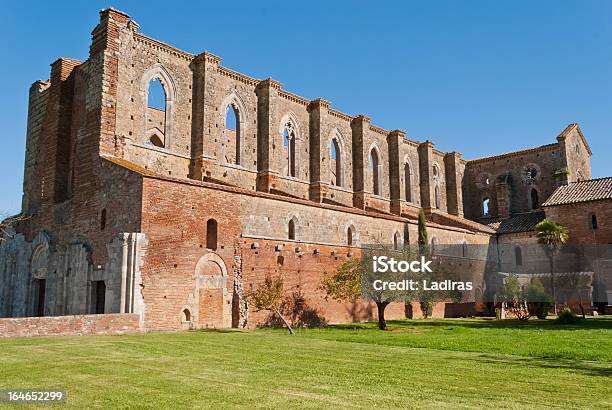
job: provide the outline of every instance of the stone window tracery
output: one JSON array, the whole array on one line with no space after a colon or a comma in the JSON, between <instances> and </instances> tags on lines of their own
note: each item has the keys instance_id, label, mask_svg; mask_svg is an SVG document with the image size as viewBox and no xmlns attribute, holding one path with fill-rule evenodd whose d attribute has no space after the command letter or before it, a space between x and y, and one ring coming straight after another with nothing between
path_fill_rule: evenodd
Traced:
<instances>
[{"instance_id":1,"label":"stone window tracery","mask_svg":"<svg viewBox=\"0 0 612 410\"><path fill-rule=\"evenodd\" d=\"M142 77L141 86L141 94L144 100L144 127L143 131L145 140L145 144L167 149L171 147L172 114L176 92L174 82L169 74L161 64L157 63L146 71Z\"/></svg>"},{"instance_id":2,"label":"stone window tracery","mask_svg":"<svg viewBox=\"0 0 612 410\"><path fill-rule=\"evenodd\" d=\"M533 163L532 163L525 165L522 170L522 177L525 182L532 182L540 179L541 175L541 171L539 166Z\"/></svg>"},{"instance_id":3,"label":"stone window tracery","mask_svg":"<svg viewBox=\"0 0 612 410\"><path fill-rule=\"evenodd\" d=\"M247 133L248 122L247 119L247 110L242 100L236 93L232 92L224 98L219 108L224 126L222 134L220 137L222 145L221 151L226 163L241 166L245 166L245 140Z\"/></svg>"},{"instance_id":4,"label":"stone window tracery","mask_svg":"<svg viewBox=\"0 0 612 410\"><path fill-rule=\"evenodd\" d=\"M285 123L283 134L283 145L285 149L287 165L287 175L291 177L297 177L296 166L296 133L295 126L291 120Z\"/></svg>"}]
</instances>

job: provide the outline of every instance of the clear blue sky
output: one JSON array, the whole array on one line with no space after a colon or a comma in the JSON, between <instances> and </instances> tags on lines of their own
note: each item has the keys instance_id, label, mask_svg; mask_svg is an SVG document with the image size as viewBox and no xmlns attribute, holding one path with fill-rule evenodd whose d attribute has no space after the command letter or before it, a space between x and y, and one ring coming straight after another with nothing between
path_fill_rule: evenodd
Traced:
<instances>
[{"instance_id":1,"label":"clear blue sky","mask_svg":"<svg viewBox=\"0 0 612 410\"><path fill-rule=\"evenodd\" d=\"M125 11L140 24L143 33L195 54L207 50L223 58L223 65L260 79L270 76L282 82L287 90L308 98L322 97L331 101L334 107L349 114L363 113L372 117L374 124L389 129L404 129L412 140L431 139L440 150L458 150L468 159L554 142L556 136L568 123L579 122L593 150L592 167L594 178L612 174L612 1L380 1L376 2L344 1L234 1L178 2L150 1L3 2L3 20L0 26L2 95L0 102L3 142L0 154L0 210L18 212L21 200L28 89L33 80L49 78L49 64L60 56L86 60L91 32L98 20L98 10L110 6Z\"/></svg>"}]
</instances>

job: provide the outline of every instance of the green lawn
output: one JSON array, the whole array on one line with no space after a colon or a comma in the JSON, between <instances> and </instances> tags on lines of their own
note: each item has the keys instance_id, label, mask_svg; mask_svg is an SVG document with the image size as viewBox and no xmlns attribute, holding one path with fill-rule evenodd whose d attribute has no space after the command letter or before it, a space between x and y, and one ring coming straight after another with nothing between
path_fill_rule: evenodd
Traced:
<instances>
[{"instance_id":1,"label":"green lawn","mask_svg":"<svg viewBox=\"0 0 612 410\"><path fill-rule=\"evenodd\" d=\"M379 332L374 324L335 326L323 329L302 330L292 337L281 330L188 332L114 336L44 338L0 340L0 388L60 388L68 391L68 403L50 408L135 408L278 407L323 408L422 407L466 408L477 407L561 407L612 408L612 318L597 318L572 327L555 326L552 321L502 322L473 319L390 322L390 332Z\"/></svg>"}]
</instances>

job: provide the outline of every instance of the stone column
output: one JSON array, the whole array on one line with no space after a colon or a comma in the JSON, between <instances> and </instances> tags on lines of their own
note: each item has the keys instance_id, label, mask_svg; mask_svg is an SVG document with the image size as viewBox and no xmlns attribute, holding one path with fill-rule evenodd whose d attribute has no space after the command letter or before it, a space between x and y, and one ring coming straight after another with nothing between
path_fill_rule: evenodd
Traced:
<instances>
[{"instance_id":1,"label":"stone column","mask_svg":"<svg viewBox=\"0 0 612 410\"><path fill-rule=\"evenodd\" d=\"M445 172L447 205L447 212L450 214L463 217L462 183L461 178L461 153L455 152L451 152L444 155Z\"/></svg>"},{"instance_id":2,"label":"stone column","mask_svg":"<svg viewBox=\"0 0 612 410\"><path fill-rule=\"evenodd\" d=\"M257 191L269 192L274 187L278 177L278 173L273 162L271 147L274 142L274 136L277 131L273 119L275 101L278 96L278 92L281 87L281 83L269 78L260 82L256 87L258 124L257 135L257 167L258 171L257 186Z\"/></svg>"},{"instance_id":3,"label":"stone column","mask_svg":"<svg viewBox=\"0 0 612 410\"><path fill-rule=\"evenodd\" d=\"M403 142L405 134L402 130L392 130L387 137L388 146L389 178L389 184L391 204L391 212L397 215L401 215L401 198L400 175L400 147Z\"/></svg>"},{"instance_id":4,"label":"stone column","mask_svg":"<svg viewBox=\"0 0 612 410\"><path fill-rule=\"evenodd\" d=\"M503 178L497 181L493 181L495 185L497 212L497 216L502 219L505 219L509 217L511 213L511 192L507 177L503 177Z\"/></svg>"},{"instance_id":5,"label":"stone column","mask_svg":"<svg viewBox=\"0 0 612 410\"><path fill-rule=\"evenodd\" d=\"M213 73L218 67L222 59L208 52L204 52L195 57L191 64L193 75L192 100L192 131L190 173L190 178L198 180L202 180L207 176L211 175L215 160L214 151L214 139L212 135L212 130L213 126L212 120L211 107L208 107L206 96L210 93L213 86L212 81Z\"/></svg>"},{"instance_id":6,"label":"stone column","mask_svg":"<svg viewBox=\"0 0 612 410\"><path fill-rule=\"evenodd\" d=\"M421 207L426 208L430 208L435 204L434 193L432 169L433 159L433 150L434 144L428 140L419 145L418 149L419 161L420 185Z\"/></svg>"},{"instance_id":7,"label":"stone column","mask_svg":"<svg viewBox=\"0 0 612 410\"><path fill-rule=\"evenodd\" d=\"M371 120L370 117L363 115L359 115L351 121L352 137L353 169L353 206L360 209L365 209L365 190L364 181L365 171L364 167L366 166L364 148L364 141L365 133L370 124Z\"/></svg>"},{"instance_id":8,"label":"stone column","mask_svg":"<svg viewBox=\"0 0 612 410\"><path fill-rule=\"evenodd\" d=\"M327 195L329 188L329 179L326 171L322 167L322 161L330 161L329 155L324 152L327 142L324 133L323 128L327 118L330 102L323 99L316 99L311 102L308 108L310 116L309 115L310 164L310 181L309 196L311 200L320 203Z\"/></svg>"}]
</instances>

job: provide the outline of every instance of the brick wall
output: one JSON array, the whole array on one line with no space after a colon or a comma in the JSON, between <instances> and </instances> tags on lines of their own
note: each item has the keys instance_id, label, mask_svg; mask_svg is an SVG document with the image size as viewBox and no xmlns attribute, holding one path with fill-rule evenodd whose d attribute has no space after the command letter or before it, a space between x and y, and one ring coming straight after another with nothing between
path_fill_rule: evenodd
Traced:
<instances>
[{"instance_id":1,"label":"brick wall","mask_svg":"<svg viewBox=\"0 0 612 410\"><path fill-rule=\"evenodd\" d=\"M477 220L483 217L482 202L485 197L489 198L489 215L493 217L504 217L503 209L498 209L498 190L497 185L503 182L508 184L509 204L509 212L514 213L531 211L530 192L534 187L538 192L540 206L549 197L560 184L560 179L554 174L568 167L563 150L557 143L548 146L491 157L467 162L465 171L464 204L466 217ZM538 171L534 178L529 178L526 172L528 168L534 168Z\"/></svg>"},{"instance_id":2,"label":"brick wall","mask_svg":"<svg viewBox=\"0 0 612 410\"><path fill-rule=\"evenodd\" d=\"M287 298L303 297L309 312L330 323L372 319L377 316L373 305L340 303L327 298L321 288L324 275L332 272L341 264L360 255L359 245L367 243L393 243L393 233L399 232L402 244L407 230L409 243L417 243L417 227L414 221L390 215L384 218L377 214L354 210L349 214L345 210L303 200L277 197L273 195L211 186L203 183L145 177L143 183L143 211L142 228L149 242L142 269L143 286L142 291L145 302L145 324L148 329L174 329L182 326L182 312L188 308L194 327L230 326L236 299L235 288L238 278L246 292L258 286L267 274L283 276ZM438 244L463 242L485 244L490 240L488 234L477 234L466 229L445 227L432 223L429 228L430 235ZM217 222L217 249L207 249L206 238L207 222L210 218ZM248 326L252 327L267 323L270 314L249 309ZM389 318L404 318L404 306L400 303L388 307ZM292 217L296 218L296 240L288 240L287 223ZM211 273L210 268L200 269L202 258L208 258L221 267ZM354 246L347 246L347 226L355 228ZM444 308L437 308L435 315L443 316Z\"/></svg>"},{"instance_id":3,"label":"brick wall","mask_svg":"<svg viewBox=\"0 0 612 410\"><path fill-rule=\"evenodd\" d=\"M139 322L140 318L138 314L104 314L100 315L89 315L34 317L12 318L0 318L0 337L22 337L45 336L74 335L91 335L116 334L137 332L141 331Z\"/></svg>"},{"instance_id":4,"label":"brick wall","mask_svg":"<svg viewBox=\"0 0 612 410\"><path fill-rule=\"evenodd\" d=\"M547 206L545 209L546 217L558 222L567 227L569 234L568 244L612 244L612 200L600 200L580 203L554 206ZM592 216L595 215L597 220L597 229L593 229L592 224Z\"/></svg>"}]
</instances>

